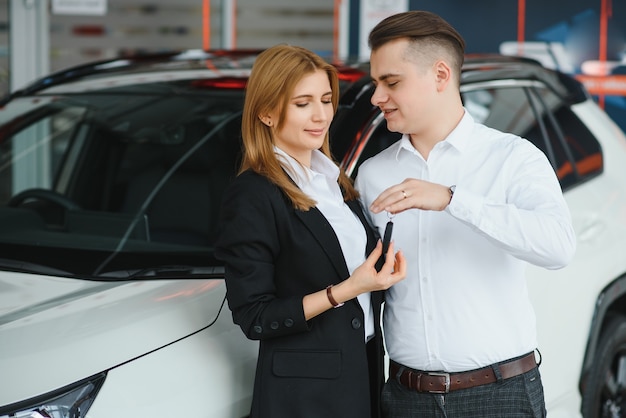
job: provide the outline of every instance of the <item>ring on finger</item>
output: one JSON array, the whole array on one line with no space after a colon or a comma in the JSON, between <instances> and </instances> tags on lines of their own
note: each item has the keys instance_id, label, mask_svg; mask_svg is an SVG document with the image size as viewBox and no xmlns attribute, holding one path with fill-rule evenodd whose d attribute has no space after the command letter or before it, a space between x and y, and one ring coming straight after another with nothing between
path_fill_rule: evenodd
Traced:
<instances>
[{"instance_id":1,"label":"ring on finger","mask_svg":"<svg viewBox=\"0 0 626 418\"><path fill-rule=\"evenodd\" d=\"M404 200L405 199L408 197L405 191L404 190L401 191L403 195Z\"/></svg>"}]
</instances>

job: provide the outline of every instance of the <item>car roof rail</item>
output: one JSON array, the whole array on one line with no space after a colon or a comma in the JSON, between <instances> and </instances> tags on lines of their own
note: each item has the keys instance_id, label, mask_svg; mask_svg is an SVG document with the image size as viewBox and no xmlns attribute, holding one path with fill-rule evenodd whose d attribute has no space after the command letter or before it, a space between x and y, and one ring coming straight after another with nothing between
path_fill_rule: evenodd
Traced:
<instances>
[{"instance_id":1,"label":"car roof rail","mask_svg":"<svg viewBox=\"0 0 626 418\"><path fill-rule=\"evenodd\" d=\"M124 68L128 69L148 64L152 62L160 62L164 60L191 60L232 59L233 63L244 58L256 56L263 49L243 49L233 50L217 49L208 51L197 49L193 50L186 50L132 55L97 61L79 65L55 72L38 79L25 87L10 93L0 99L0 107L4 106L15 97L30 95L51 87L59 85L92 75L118 70Z\"/></svg>"}]
</instances>

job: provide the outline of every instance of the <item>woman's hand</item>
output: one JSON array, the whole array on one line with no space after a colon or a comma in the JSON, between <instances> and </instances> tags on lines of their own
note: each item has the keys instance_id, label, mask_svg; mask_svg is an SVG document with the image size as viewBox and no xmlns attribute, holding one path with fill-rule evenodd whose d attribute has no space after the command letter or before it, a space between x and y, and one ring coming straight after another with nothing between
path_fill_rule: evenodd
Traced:
<instances>
[{"instance_id":1,"label":"woman's hand","mask_svg":"<svg viewBox=\"0 0 626 418\"><path fill-rule=\"evenodd\" d=\"M362 265L355 269L352 276L346 280L351 281L359 294L372 291L385 290L402 280L406 277L406 260L401 250L394 253L394 245L393 241L390 243L389 248L385 257L385 261L380 271L376 271L376 264L382 254L382 242L379 240L376 246Z\"/></svg>"},{"instance_id":2,"label":"woman's hand","mask_svg":"<svg viewBox=\"0 0 626 418\"><path fill-rule=\"evenodd\" d=\"M385 261L379 272L376 268L377 262L382 254L382 242L379 240L376 246L367 258L365 262L355 269L353 273L349 278L331 288L335 300L340 303L354 298L363 293L380 290L386 290L406 277L406 260L401 250L394 254L394 244L392 240L385 256Z\"/></svg>"},{"instance_id":3,"label":"woman's hand","mask_svg":"<svg viewBox=\"0 0 626 418\"><path fill-rule=\"evenodd\" d=\"M406 277L406 260L401 250L394 254L394 246L392 241L385 257L385 261L380 271L376 271L376 264L382 254L382 242L379 240L376 246L364 263L357 267L349 278L331 288L332 295L337 303L342 303L352 299L363 293L380 290L385 290ZM326 294L326 289L304 296L303 303L305 318L308 320L333 307Z\"/></svg>"}]
</instances>

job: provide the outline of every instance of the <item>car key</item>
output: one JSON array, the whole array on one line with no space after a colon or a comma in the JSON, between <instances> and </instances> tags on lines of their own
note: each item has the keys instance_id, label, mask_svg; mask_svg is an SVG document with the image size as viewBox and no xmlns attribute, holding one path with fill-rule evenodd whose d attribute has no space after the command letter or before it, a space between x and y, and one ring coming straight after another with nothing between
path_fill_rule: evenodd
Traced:
<instances>
[{"instance_id":1,"label":"car key","mask_svg":"<svg viewBox=\"0 0 626 418\"><path fill-rule=\"evenodd\" d=\"M387 251L388 251L391 239L393 227L392 216L390 216L388 221L386 225L383 237L383 252L382 254L383 258L386 257Z\"/></svg>"}]
</instances>

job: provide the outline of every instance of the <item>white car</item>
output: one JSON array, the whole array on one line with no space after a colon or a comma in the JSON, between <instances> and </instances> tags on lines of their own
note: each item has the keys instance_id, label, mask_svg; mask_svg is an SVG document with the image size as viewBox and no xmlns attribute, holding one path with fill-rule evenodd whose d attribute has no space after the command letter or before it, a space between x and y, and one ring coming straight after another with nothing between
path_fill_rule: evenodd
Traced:
<instances>
[{"instance_id":1,"label":"white car","mask_svg":"<svg viewBox=\"0 0 626 418\"><path fill-rule=\"evenodd\" d=\"M225 300L224 270L212 256L212 243L216 234L220 195L235 172L239 152L238 136L244 87L254 54L223 56L188 53L165 57L100 63L56 74L9 98L0 110L0 417L104 418L183 417L214 418L241 418L249 415L258 343L248 340L233 322Z\"/></svg>"},{"instance_id":2,"label":"white car","mask_svg":"<svg viewBox=\"0 0 626 418\"><path fill-rule=\"evenodd\" d=\"M186 52L177 54L120 59L86 65L48 76L4 99L0 105L0 418L18 417L89 418L185 417L212 418L243 418L249 413L258 345L234 326L225 300L224 269L212 256L221 194L237 170L240 150L239 125L245 85L255 51ZM626 417L626 256L626 137L573 78L546 69L533 60L499 56L467 56L462 79L463 104L479 122L529 138L547 154L560 179L573 216L578 239L577 255L569 267L556 271L529 268L529 282L538 321L542 373L549 417ZM380 112L368 102L373 90L366 65L339 65L343 94L331 131L332 152L354 178L361 162L397 140L399 135L388 132Z\"/></svg>"}]
</instances>

